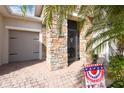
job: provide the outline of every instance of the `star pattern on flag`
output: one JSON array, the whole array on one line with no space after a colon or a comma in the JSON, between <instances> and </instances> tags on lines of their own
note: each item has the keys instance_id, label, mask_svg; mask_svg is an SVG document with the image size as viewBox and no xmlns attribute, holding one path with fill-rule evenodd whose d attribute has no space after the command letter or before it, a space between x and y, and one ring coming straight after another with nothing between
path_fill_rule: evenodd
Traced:
<instances>
[{"instance_id":1,"label":"star pattern on flag","mask_svg":"<svg viewBox=\"0 0 124 93\"><path fill-rule=\"evenodd\" d=\"M88 66L87 65L84 69L85 75L86 78L92 82L97 82L101 80L102 80L102 79L104 75L104 70L103 65L100 64L94 65L95 64Z\"/></svg>"},{"instance_id":2,"label":"star pattern on flag","mask_svg":"<svg viewBox=\"0 0 124 93\"><path fill-rule=\"evenodd\" d=\"M85 67L84 70L85 72L95 70L102 70L103 68L103 66L95 66L91 67Z\"/></svg>"}]
</instances>

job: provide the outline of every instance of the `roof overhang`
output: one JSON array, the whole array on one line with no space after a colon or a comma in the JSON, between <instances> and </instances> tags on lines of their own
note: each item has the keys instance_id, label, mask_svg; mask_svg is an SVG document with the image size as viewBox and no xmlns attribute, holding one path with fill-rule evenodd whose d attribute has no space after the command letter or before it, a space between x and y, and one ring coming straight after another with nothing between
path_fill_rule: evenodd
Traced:
<instances>
[{"instance_id":1,"label":"roof overhang","mask_svg":"<svg viewBox=\"0 0 124 93\"><path fill-rule=\"evenodd\" d=\"M41 17L42 12L43 8L43 5L36 5L35 10L35 16L40 17Z\"/></svg>"},{"instance_id":2,"label":"roof overhang","mask_svg":"<svg viewBox=\"0 0 124 93\"><path fill-rule=\"evenodd\" d=\"M41 32L41 29L34 29L22 27L12 26L5 26L6 29L17 30L28 31L37 32Z\"/></svg>"},{"instance_id":3,"label":"roof overhang","mask_svg":"<svg viewBox=\"0 0 124 93\"><path fill-rule=\"evenodd\" d=\"M24 16L16 14L13 14L8 7L9 6L3 5L1 5L0 8L0 12L3 16L11 18L21 19L29 21L41 22L42 21L41 17L28 16ZM35 8L37 9L39 8ZM37 14L39 14L38 12ZM37 10L37 11L38 11L39 10Z\"/></svg>"}]
</instances>

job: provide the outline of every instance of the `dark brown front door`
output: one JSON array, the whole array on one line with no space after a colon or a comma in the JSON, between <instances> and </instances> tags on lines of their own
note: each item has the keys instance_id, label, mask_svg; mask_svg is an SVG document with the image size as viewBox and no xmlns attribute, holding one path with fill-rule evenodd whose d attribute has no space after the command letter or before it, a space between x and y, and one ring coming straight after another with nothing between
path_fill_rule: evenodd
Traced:
<instances>
[{"instance_id":1,"label":"dark brown front door","mask_svg":"<svg viewBox=\"0 0 124 93\"><path fill-rule=\"evenodd\" d=\"M77 22L76 21L68 20L68 58L69 64L70 64L78 59L79 53L79 34L77 30Z\"/></svg>"}]
</instances>

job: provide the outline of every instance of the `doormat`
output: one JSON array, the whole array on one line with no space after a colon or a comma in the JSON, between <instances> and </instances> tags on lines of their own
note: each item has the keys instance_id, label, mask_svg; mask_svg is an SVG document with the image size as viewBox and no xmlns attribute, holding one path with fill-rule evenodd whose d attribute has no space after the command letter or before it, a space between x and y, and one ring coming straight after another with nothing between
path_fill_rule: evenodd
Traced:
<instances>
[{"instance_id":1,"label":"doormat","mask_svg":"<svg viewBox=\"0 0 124 93\"><path fill-rule=\"evenodd\" d=\"M87 65L84 67L84 71L85 85L86 88L106 88L105 81L104 72L104 68L102 64L93 64L91 65Z\"/></svg>"}]
</instances>

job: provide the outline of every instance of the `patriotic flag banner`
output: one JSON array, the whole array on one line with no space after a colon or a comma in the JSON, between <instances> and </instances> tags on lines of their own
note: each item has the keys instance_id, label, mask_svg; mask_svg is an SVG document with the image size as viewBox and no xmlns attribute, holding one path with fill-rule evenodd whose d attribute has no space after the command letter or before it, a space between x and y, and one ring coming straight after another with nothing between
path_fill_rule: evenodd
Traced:
<instances>
[{"instance_id":1,"label":"patriotic flag banner","mask_svg":"<svg viewBox=\"0 0 124 93\"><path fill-rule=\"evenodd\" d=\"M88 65L84 67L84 68L85 82L86 88L105 88L106 87L105 84L104 72L104 68L102 64L91 64L93 65Z\"/></svg>"}]
</instances>

